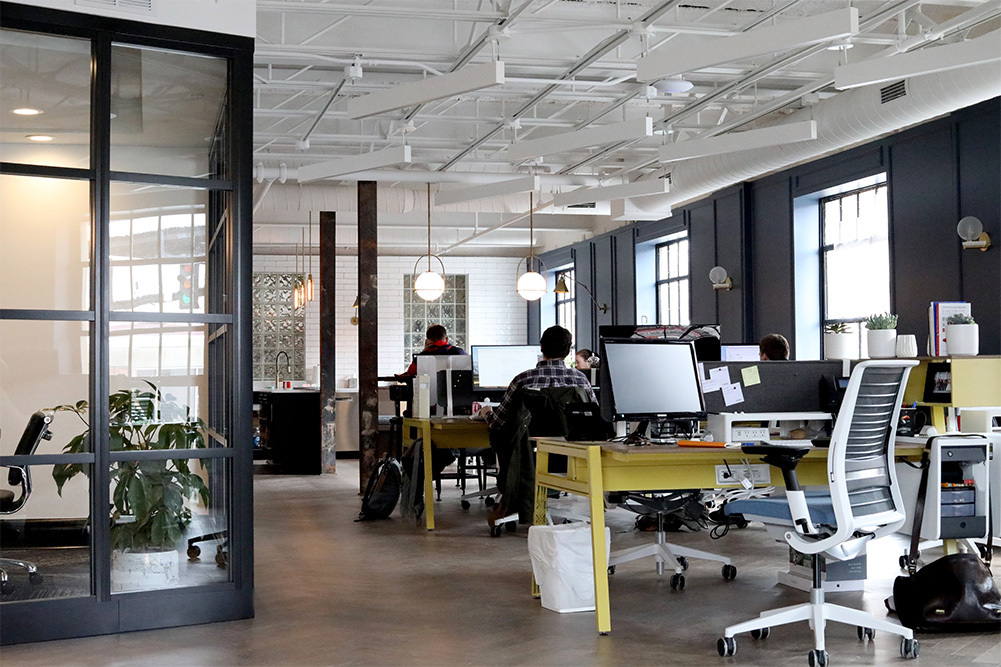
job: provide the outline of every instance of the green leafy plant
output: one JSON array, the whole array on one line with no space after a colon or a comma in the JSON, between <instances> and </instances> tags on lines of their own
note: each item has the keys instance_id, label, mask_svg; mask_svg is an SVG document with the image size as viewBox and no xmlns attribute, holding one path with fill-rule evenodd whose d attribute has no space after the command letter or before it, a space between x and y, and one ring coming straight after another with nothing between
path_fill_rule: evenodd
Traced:
<instances>
[{"instance_id":1,"label":"green leafy plant","mask_svg":"<svg viewBox=\"0 0 1001 667\"><path fill-rule=\"evenodd\" d=\"M888 313L870 315L865 322L868 330L886 330L895 329L897 325L898 315Z\"/></svg>"},{"instance_id":2,"label":"green leafy plant","mask_svg":"<svg viewBox=\"0 0 1001 667\"><path fill-rule=\"evenodd\" d=\"M975 320L972 316L960 313L956 313L948 317L946 323L950 325L975 324Z\"/></svg>"},{"instance_id":3,"label":"green leafy plant","mask_svg":"<svg viewBox=\"0 0 1001 667\"><path fill-rule=\"evenodd\" d=\"M844 323L837 322L839 323L830 323L824 326L823 333L840 334L847 333L847 325Z\"/></svg>"},{"instance_id":4,"label":"green leafy plant","mask_svg":"<svg viewBox=\"0 0 1001 667\"><path fill-rule=\"evenodd\" d=\"M183 501L197 495L207 505L210 491L199 476L191 471L189 459L171 460L137 460L115 461L111 463L111 475L114 485L112 496L110 537L112 550L159 551L173 549L191 520L191 513ZM110 417L109 426L111 452L205 448L204 423L185 407L182 418L164 422L160 416L182 414L179 406L172 400L163 396L154 384L147 382L152 391L118 390L109 396ZM64 453L85 453L90 451L89 405L86 400L74 404L56 406L52 411L75 413L86 426L85 430L71 439L63 448ZM88 473L83 463L54 465L52 475L60 495L65 483L81 472Z\"/></svg>"}]
</instances>

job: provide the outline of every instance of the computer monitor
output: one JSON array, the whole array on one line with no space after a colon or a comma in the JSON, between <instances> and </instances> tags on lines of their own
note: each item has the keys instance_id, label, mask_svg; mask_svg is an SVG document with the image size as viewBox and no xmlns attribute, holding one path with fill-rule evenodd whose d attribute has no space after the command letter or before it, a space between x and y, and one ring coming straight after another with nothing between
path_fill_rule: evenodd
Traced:
<instances>
[{"instance_id":1,"label":"computer monitor","mask_svg":"<svg viewBox=\"0 0 1001 667\"><path fill-rule=\"evenodd\" d=\"M701 387L695 351L692 343L660 339L601 339L600 384L602 388L602 416L609 421L682 420L705 419L705 402Z\"/></svg>"},{"instance_id":2,"label":"computer monitor","mask_svg":"<svg viewBox=\"0 0 1001 667\"><path fill-rule=\"evenodd\" d=\"M725 345L721 347L721 361L751 361L755 362L760 360L760 349L758 345Z\"/></svg>"},{"instance_id":3,"label":"computer monitor","mask_svg":"<svg viewBox=\"0 0 1001 667\"><path fill-rule=\"evenodd\" d=\"M473 384L475 388L496 389L506 389L516 374L535 367L542 353L538 345L474 345L471 349Z\"/></svg>"},{"instance_id":4,"label":"computer monitor","mask_svg":"<svg viewBox=\"0 0 1001 667\"><path fill-rule=\"evenodd\" d=\"M420 355L416 355L417 375L428 375L429 379L428 394L432 406L437 405L439 395L437 386L438 372L449 369L471 371L471 358L467 355ZM445 414L445 408L436 411L432 410L432 414Z\"/></svg>"}]
</instances>

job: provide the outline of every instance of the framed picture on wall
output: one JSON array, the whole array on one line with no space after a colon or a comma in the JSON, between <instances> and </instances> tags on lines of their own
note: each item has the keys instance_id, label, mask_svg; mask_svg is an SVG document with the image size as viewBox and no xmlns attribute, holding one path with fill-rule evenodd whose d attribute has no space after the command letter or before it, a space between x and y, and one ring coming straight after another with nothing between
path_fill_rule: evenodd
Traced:
<instances>
[{"instance_id":1,"label":"framed picture on wall","mask_svg":"<svg viewBox=\"0 0 1001 667\"><path fill-rule=\"evenodd\" d=\"M929 362L927 369L924 392L924 402L929 403L951 403L951 365L947 362Z\"/></svg>"}]
</instances>

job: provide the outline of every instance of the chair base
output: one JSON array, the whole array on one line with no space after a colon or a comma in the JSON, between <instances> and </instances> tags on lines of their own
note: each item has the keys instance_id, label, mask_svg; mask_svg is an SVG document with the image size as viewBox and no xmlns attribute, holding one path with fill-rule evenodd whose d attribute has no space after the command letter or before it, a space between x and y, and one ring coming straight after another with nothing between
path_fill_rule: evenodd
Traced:
<instances>
[{"instance_id":1,"label":"chair base","mask_svg":"<svg viewBox=\"0 0 1001 667\"><path fill-rule=\"evenodd\" d=\"M672 579L672 588L683 589L684 583L682 572L688 568L687 558L693 558L724 563L722 572L724 580L730 580L736 577L736 568L731 564L731 560L727 557L666 542L666 532L664 528L664 513L657 513L658 529L656 536L656 542L614 552L610 555L608 563L609 571L613 572L616 565L652 556L656 562L657 575L664 575L665 565L674 570L675 575Z\"/></svg>"},{"instance_id":2,"label":"chair base","mask_svg":"<svg viewBox=\"0 0 1001 667\"><path fill-rule=\"evenodd\" d=\"M25 569L28 575L30 583L34 585L40 584L43 580L43 576L38 570L37 566L32 562L9 558L0 558L0 590L3 593L9 593L13 591L13 583L9 581L7 569L11 567L19 567Z\"/></svg>"}]
</instances>

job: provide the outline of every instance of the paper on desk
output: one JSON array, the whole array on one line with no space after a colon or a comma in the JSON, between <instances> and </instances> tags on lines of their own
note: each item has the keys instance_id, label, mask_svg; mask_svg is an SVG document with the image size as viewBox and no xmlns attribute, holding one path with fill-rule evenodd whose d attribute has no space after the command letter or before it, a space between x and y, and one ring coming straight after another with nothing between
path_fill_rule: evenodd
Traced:
<instances>
[{"instance_id":1,"label":"paper on desk","mask_svg":"<svg viewBox=\"0 0 1001 667\"><path fill-rule=\"evenodd\" d=\"M760 380L758 368L757 366L750 366L742 369L741 371L743 382L745 387L749 387L755 385L760 384Z\"/></svg>"},{"instance_id":2,"label":"paper on desk","mask_svg":"<svg viewBox=\"0 0 1001 667\"><path fill-rule=\"evenodd\" d=\"M743 392L740 383L734 383L732 384L725 384L721 386L722 393L725 405L730 406L735 404L744 402Z\"/></svg>"},{"instance_id":3,"label":"paper on desk","mask_svg":"<svg viewBox=\"0 0 1001 667\"><path fill-rule=\"evenodd\" d=\"M724 366L723 367L713 368L709 370L709 379L703 381L703 393L715 391L730 383L729 368Z\"/></svg>"}]
</instances>

